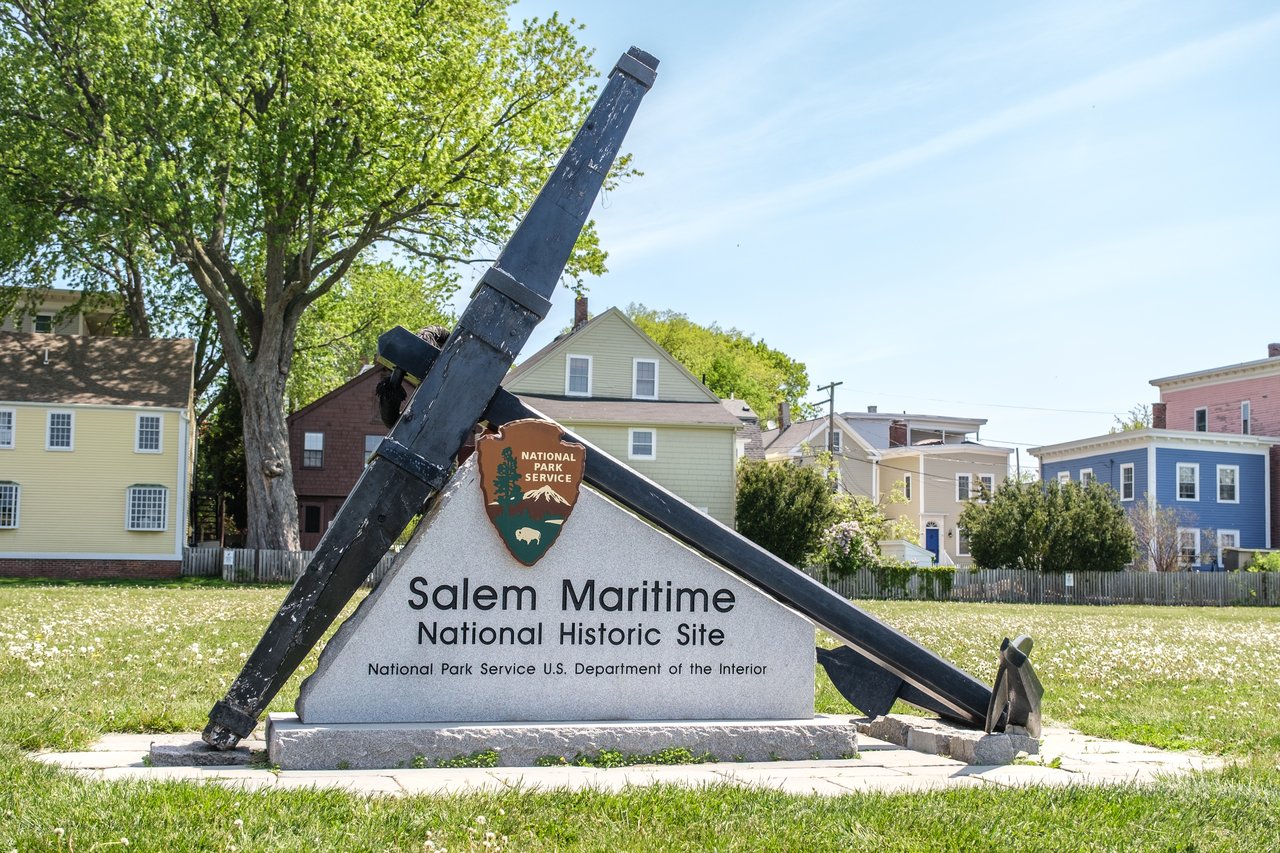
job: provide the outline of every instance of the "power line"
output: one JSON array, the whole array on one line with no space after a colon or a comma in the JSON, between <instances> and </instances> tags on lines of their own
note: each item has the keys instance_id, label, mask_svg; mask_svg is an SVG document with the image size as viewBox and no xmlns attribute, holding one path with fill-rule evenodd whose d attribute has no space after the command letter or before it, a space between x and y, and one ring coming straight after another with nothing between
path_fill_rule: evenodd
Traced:
<instances>
[{"instance_id":1,"label":"power line","mask_svg":"<svg viewBox=\"0 0 1280 853\"><path fill-rule=\"evenodd\" d=\"M886 397L893 397L946 403L956 405L991 407L1009 409L1066 413L1109 415L1115 416L1125 413L1113 411L1085 410L1005 404L953 400L942 398L933 398L891 393L871 391L864 389L847 389L858 393Z\"/></svg>"}]
</instances>

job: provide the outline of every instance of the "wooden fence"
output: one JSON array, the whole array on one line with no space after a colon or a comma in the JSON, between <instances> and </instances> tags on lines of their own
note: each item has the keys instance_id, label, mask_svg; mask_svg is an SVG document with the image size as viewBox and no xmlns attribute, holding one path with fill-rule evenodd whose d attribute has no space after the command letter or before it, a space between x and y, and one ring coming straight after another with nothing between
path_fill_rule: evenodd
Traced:
<instances>
[{"instance_id":1,"label":"wooden fence","mask_svg":"<svg viewBox=\"0 0 1280 853\"><path fill-rule=\"evenodd\" d=\"M282 551L249 549L185 548L181 572L183 576L197 576L220 577L227 582L254 583L292 583L304 571L312 556L310 551ZM374 586L390 571L396 553L387 553L365 582L365 586Z\"/></svg>"},{"instance_id":2,"label":"wooden fence","mask_svg":"<svg viewBox=\"0 0 1280 853\"><path fill-rule=\"evenodd\" d=\"M821 566L809 570L812 576L847 598L886 600L918 600L1097 605L1136 604L1200 606L1280 606L1280 573L1220 572L1097 572L1045 573L1016 570L976 570L958 569L952 574L935 570L918 572L863 570L846 577L829 576Z\"/></svg>"}]
</instances>

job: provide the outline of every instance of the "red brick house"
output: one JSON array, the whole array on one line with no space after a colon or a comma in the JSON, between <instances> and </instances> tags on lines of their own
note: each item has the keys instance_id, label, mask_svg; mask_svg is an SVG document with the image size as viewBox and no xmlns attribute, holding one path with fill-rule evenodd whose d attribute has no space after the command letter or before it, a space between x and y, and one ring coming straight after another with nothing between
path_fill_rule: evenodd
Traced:
<instances>
[{"instance_id":1,"label":"red brick house","mask_svg":"<svg viewBox=\"0 0 1280 853\"><path fill-rule=\"evenodd\" d=\"M300 544L304 550L313 549L340 508L362 472L369 455L388 431L379 418L375 389L385 371L375 366L366 370L287 418L295 491L298 501Z\"/></svg>"}]
</instances>

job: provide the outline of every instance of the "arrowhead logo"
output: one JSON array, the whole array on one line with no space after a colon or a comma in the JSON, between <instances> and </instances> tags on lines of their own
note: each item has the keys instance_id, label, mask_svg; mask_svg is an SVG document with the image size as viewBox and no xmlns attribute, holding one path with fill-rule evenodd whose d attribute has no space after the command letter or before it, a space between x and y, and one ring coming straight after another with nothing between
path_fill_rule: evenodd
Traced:
<instances>
[{"instance_id":1,"label":"arrowhead logo","mask_svg":"<svg viewBox=\"0 0 1280 853\"><path fill-rule=\"evenodd\" d=\"M584 445L561 441L562 428L554 422L526 419L507 424L496 434L482 436L477 442L481 483L487 515L510 553L525 566L533 566L554 543L577 501L586 455Z\"/></svg>"}]
</instances>

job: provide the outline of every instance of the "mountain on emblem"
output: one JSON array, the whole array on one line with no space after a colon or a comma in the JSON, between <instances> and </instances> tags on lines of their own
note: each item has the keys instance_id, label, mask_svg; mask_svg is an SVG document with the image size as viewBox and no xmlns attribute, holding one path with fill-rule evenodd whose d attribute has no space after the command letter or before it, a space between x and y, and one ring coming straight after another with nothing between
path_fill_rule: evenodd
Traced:
<instances>
[{"instance_id":1,"label":"mountain on emblem","mask_svg":"<svg viewBox=\"0 0 1280 853\"><path fill-rule=\"evenodd\" d=\"M561 441L561 427L549 421L526 419L507 424L498 434L482 436L477 443L482 487L487 515L512 555L527 567L536 563L555 542L577 499L585 462L584 445Z\"/></svg>"}]
</instances>

